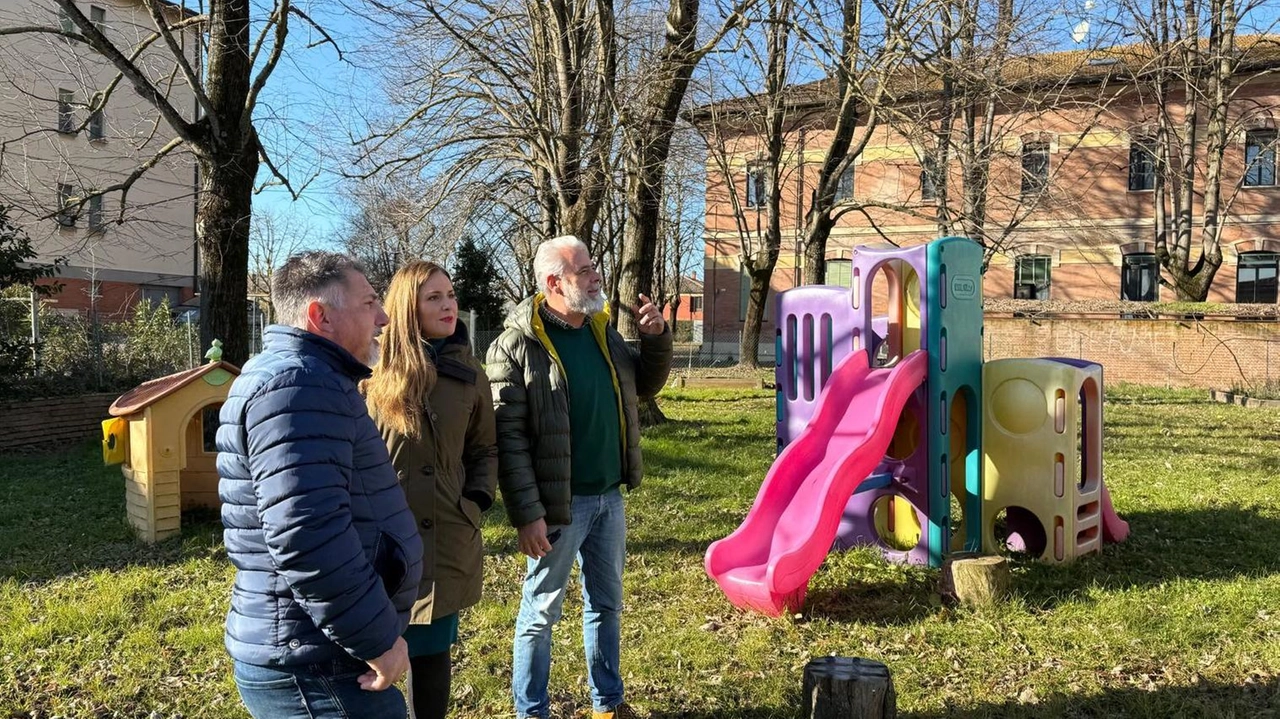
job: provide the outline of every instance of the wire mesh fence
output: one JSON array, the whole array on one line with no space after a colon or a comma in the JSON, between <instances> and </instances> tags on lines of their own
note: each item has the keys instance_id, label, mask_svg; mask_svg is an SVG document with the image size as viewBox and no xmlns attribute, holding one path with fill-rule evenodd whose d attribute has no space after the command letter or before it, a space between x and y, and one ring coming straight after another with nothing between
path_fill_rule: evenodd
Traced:
<instances>
[{"instance_id":1,"label":"wire mesh fence","mask_svg":"<svg viewBox=\"0 0 1280 719\"><path fill-rule=\"evenodd\" d=\"M0 297L0 389L9 400L127 390L143 382L204 363L205 349L200 342L197 311L174 312L166 302L138 302L129 312L113 317L58 309L36 296L10 294ZM250 303L246 318L250 328L250 353L260 352L267 319L255 303Z\"/></svg>"}]
</instances>

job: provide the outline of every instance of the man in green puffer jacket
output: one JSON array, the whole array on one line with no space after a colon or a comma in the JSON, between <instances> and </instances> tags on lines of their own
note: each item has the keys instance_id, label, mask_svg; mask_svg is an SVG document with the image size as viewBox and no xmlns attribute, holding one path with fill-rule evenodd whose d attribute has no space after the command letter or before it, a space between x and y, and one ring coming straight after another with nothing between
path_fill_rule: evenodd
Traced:
<instances>
[{"instance_id":1,"label":"man in green puffer jacket","mask_svg":"<svg viewBox=\"0 0 1280 719\"><path fill-rule=\"evenodd\" d=\"M487 356L487 370L494 396L499 458L499 484L510 521L518 530L520 550L529 557L514 645L513 692L517 717L549 717L548 683L552 627L560 617L565 589L575 557L580 555L584 603L584 641L595 719L620 719L634 715L625 703L619 664L619 617L622 607L622 574L625 557L625 519L620 487L637 488L642 478L638 402L659 392L671 369L672 339L658 308L643 295L635 312L640 331L640 349L633 348L609 325L600 276L585 245L573 237L558 237L539 245L533 265L541 292L517 306Z\"/></svg>"}]
</instances>

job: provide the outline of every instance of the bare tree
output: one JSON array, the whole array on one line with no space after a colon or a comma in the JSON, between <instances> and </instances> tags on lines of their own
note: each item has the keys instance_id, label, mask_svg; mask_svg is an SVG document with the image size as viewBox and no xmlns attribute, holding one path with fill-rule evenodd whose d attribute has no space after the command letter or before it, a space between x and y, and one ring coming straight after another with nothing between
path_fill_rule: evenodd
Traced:
<instances>
[{"instance_id":1,"label":"bare tree","mask_svg":"<svg viewBox=\"0 0 1280 719\"><path fill-rule=\"evenodd\" d=\"M889 97L890 79L899 74L908 55L907 44L920 21L928 16L928 3L911 3L906 0L873 3L882 25L878 33L870 28L864 0L842 0L840 22L830 29L822 20L821 8L815 1L804 4L801 18L820 65L826 70L827 78L810 91L818 95L817 118L812 127L830 129L831 136L810 196L801 243L803 259L803 282L816 285L825 281L827 243L833 228L845 213L864 210L851 196L855 159L859 158L880 125L881 110ZM806 144L801 136L799 143L803 152Z\"/></svg>"},{"instance_id":2,"label":"bare tree","mask_svg":"<svg viewBox=\"0 0 1280 719\"><path fill-rule=\"evenodd\" d=\"M283 185L294 191L290 180L277 169L260 141L253 115L263 91L284 55L287 37L295 21L311 28L323 39L328 35L289 0L273 0L263 11L245 0L207 0L206 13L191 11L164 0L140 0L154 28L135 43L118 34L109 35L72 0L54 0L63 23L52 13L31 23L0 26L0 35L39 35L58 38L93 51L116 72L94 95L88 109L90 114L109 107L113 94L125 84L157 110L157 126L166 125L173 137L120 181L70 199L77 209L104 195L116 195L122 208L129 204L128 194L138 179L181 149L195 156L200 178L195 225L200 259L201 342L207 346L214 338L222 340L226 360L239 363L248 358L249 338L245 315L251 199L260 163L265 164ZM138 60L152 44L167 50L168 72L153 73ZM201 29L198 47L184 42L187 28ZM194 107L176 101L181 97L194 97Z\"/></svg>"},{"instance_id":3,"label":"bare tree","mask_svg":"<svg viewBox=\"0 0 1280 719\"><path fill-rule=\"evenodd\" d=\"M927 21L911 23L904 47L909 48L908 63L888 78L879 111L883 123L913 146L919 181L904 198L859 198L857 204L870 225L890 242L878 224L884 218L904 215L933 222L939 235L964 235L984 246L986 263L1018 242L1020 227L1033 216L1073 216L1082 195L1078 180L1059 177L1059 172L1091 131L1097 128L1122 87L1110 67L1090 65L1090 51L1044 55L1042 48L1053 44L1057 8L1040 0L937 0L921 7ZM1050 134L1035 130L1056 124L1072 125L1073 133L1056 135L1054 161L1047 159ZM875 216L869 209L890 210Z\"/></svg>"},{"instance_id":4,"label":"bare tree","mask_svg":"<svg viewBox=\"0 0 1280 719\"><path fill-rule=\"evenodd\" d=\"M539 210L538 228L543 236L574 234L591 246L607 183L606 170L615 132L613 97L617 67L613 6L611 2L527 0L494 7L478 0L393 3L367 0L373 17L398 39L388 44L385 67L396 114L375 123L379 130L361 139L362 160L369 164L368 174L383 172L418 172L432 166L445 189L476 182L505 184L507 190L520 188L530 192ZM504 181L510 175L519 178L518 185Z\"/></svg>"},{"instance_id":5,"label":"bare tree","mask_svg":"<svg viewBox=\"0 0 1280 719\"><path fill-rule=\"evenodd\" d=\"M762 74L763 91L726 106L710 106L695 116L707 141L709 151L727 190L739 241L739 261L746 281L750 283L744 327L740 336L739 361L742 366L758 367L759 340L774 269L779 257L783 238L782 215L783 186L796 166L784 158L788 133L797 128L795 108L787 96L794 59L791 44L794 27L795 2L791 0L767 0L757 16L738 32L744 62L730 77L743 85ZM740 189L736 181L738 160L749 158L745 166L745 182Z\"/></svg>"},{"instance_id":6,"label":"bare tree","mask_svg":"<svg viewBox=\"0 0 1280 719\"><path fill-rule=\"evenodd\" d=\"M1226 164L1231 140L1257 127L1274 127L1280 104L1246 100L1240 96L1253 83L1280 70L1280 44L1272 33L1276 22L1259 0L1157 0L1148 4L1122 0L1116 26L1138 37L1140 43L1117 49L1116 56L1132 72L1139 85L1138 98L1146 123L1136 130L1155 166L1153 198L1155 254L1163 270L1161 283L1174 289L1180 301L1206 301L1223 258L1222 245L1223 229L1233 220L1231 209L1242 188L1249 184L1247 166L1239 179L1227 177ZM1263 17L1264 27L1248 26L1249 18Z\"/></svg>"},{"instance_id":7,"label":"bare tree","mask_svg":"<svg viewBox=\"0 0 1280 719\"><path fill-rule=\"evenodd\" d=\"M423 199L437 196L433 190L415 183L385 181L363 182L352 190L354 210L342 232L342 242L347 252L361 261L371 284L379 293L385 292L398 268L406 262L415 259L426 259L444 265L462 232L450 229L444 206Z\"/></svg>"},{"instance_id":8,"label":"bare tree","mask_svg":"<svg viewBox=\"0 0 1280 719\"><path fill-rule=\"evenodd\" d=\"M705 166L703 145L695 130L686 124L678 130L673 141L673 150L668 162L666 189L661 220L661 239L655 284L657 295L654 299L667 310L670 324L674 331L681 302L681 291L685 278L700 266L702 258L701 247L698 243L703 230L703 220L697 209L705 190Z\"/></svg>"},{"instance_id":9,"label":"bare tree","mask_svg":"<svg viewBox=\"0 0 1280 719\"><path fill-rule=\"evenodd\" d=\"M251 300L256 301L263 309L269 322L275 322L274 311L269 300L275 270L291 255L316 246L319 238L314 228L296 215L266 211L256 211L252 217L250 238L248 289Z\"/></svg>"},{"instance_id":10,"label":"bare tree","mask_svg":"<svg viewBox=\"0 0 1280 719\"><path fill-rule=\"evenodd\" d=\"M698 39L700 0L670 0L666 15L664 40L650 54L641 49L645 71L633 85L635 95L619 102L627 215L618 284L619 306L624 308L637 301L639 295L653 295L653 273L659 238L659 230L666 166L676 125L694 70L704 57L715 49L729 32L745 22L745 13L755 5L755 0L744 0L728 9L724 20L700 46ZM639 338L639 327L632 313L623 310L617 317L619 331L629 339ZM661 420L655 404L648 409L654 420ZM777 0L788 4L792 0Z\"/></svg>"}]
</instances>

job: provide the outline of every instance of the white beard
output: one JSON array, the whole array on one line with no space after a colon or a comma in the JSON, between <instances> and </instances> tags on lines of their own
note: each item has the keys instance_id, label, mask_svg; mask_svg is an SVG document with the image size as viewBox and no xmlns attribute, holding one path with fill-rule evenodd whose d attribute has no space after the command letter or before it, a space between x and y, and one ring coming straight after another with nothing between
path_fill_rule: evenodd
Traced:
<instances>
[{"instance_id":1,"label":"white beard","mask_svg":"<svg viewBox=\"0 0 1280 719\"><path fill-rule=\"evenodd\" d=\"M565 283L563 286L566 305L571 312L580 313L590 317L604 311L606 301L602 294L593 298L585 291L581 290L575 286Z\"/></svg>"}]
</instances>

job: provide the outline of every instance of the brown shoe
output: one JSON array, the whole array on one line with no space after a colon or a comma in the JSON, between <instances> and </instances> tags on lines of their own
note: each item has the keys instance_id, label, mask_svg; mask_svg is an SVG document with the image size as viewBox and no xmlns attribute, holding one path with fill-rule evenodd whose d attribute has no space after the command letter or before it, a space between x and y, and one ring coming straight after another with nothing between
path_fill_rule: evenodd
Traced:
<instances>
[{"instance_id":1,"label":"brown shoe","mask_svg":"<svg viewBox=\"0 0 1280 719\"><path fill-rule=\"evenodd\" d=\"M592 719L639 719L639 714L627 704L624 702L605 712L593 711L592 715Z\"/></svg>"}]
</instances>

